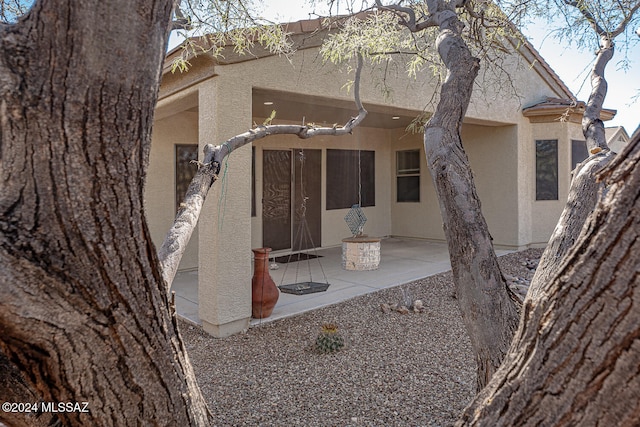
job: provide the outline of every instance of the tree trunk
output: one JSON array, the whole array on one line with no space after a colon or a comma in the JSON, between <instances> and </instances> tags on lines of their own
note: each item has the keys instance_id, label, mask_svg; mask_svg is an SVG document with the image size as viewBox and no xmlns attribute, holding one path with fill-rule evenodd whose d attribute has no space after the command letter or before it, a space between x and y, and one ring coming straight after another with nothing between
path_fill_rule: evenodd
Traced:
<instances>
[{"instance_id":1,"label":"tree trunk","mask_svg":"<svg viewBox=\"0 0 640 427\"><path fill-rule=\"evenodd\" d=\"M473 83L480 67L478 59L473 56L460 35L463 25L459 20L454 9L444 9L445 2L439 2L441 9L431 15L439 22L440 34L437 40L438 51L448 71L435 112L425 127L424 144L429 169L435 185L447 240L460 310L474 349L478 366L477 386L479 390L484 387L503 360L518 324L518 298L509 290L499 267L486 222L482 214L470 166L459 135L463 119L471 97Z\"/></svg>"},{"instance_id":2,"label":"tree trunk","mask_svg":"<svg viewBox=\"0 0 640 427\"><path fill-rule=\"evenodd\" d=\"M608 35L601 35L601 47L597 55L591 74L591 78L592 90L582 120L583 133L585 137L588 151L592 154L609 150L606 140L604 124L600 117L608 86L604 74L606 66L613 56L615 51L614 44Z\"/></svg>"},{"instance_id":3,"label":"tree trunk","mask_svg":"<svg viewBox=\"0 0 640 427\"><path fill-rule=\"evenodd\" d=\"M596 153L576 168L569 193L568 200L555 228L544 251L532 280L526 298L539 298L544 286L555 274L578 239L588 217L595 208L604 188L601 182L597 182L597 173L603 169L614 157L610 151Z\"/></svg>"},{"instance_id":4,"label":"tree trunk","mask_svg":"<svg viewBox=\"0 0 640 427\"><path fill-rule=\"evenodd\" d=\"M592 90L582 119L582 128L588 150L592 155L574 169L567 203L542 256L530 286L527 297L538 298L542 288L561 266L567 254L577 240L589 215L595 208L598 201L604 190L603 184L597 180L597 175L610 161L612 156L605 137L604 124L600 117L607 90L607 84L604 74L606 66L613 56L614 52L614 45L607 37L603 37L602 46L596 58L591 74Z\"/></svg>"},{"instance_id":5,"label":"tree trunk","mask_svg":"<svg viewBox=\"0 0 640 427\"><path fill-rule=\"evenodd\" d=\"M640 300L640 184L640 136L636 136L630 144L598 177L606 182L608 190L604 199L589 217L582 234L556 274L547 283L541 283L541 298L525 300L522 320L504 364L465 412L458 425L533 425L581 425L634 426L640 422L640 332L637 316L637 305Z\"/></svg>"},{"instance_id":6,"label":"tree trunk","mask_svg":"<svg viewBox=\"0 0 640 427\"><path fill-rule=\"evenodd\" d=\"M9 360L1 351L0 353L0 403L8 402L13 403L23 402L36 403L41 401L40 396L25 381L21 373ZM39 427L52 426L56 421L56 415L51 413L39 413L36 411L13 411L9 407L10 411L2 410L0 413L0 421L5 423L9 427L15 426L30 427Z\"/></svg>"},{"instance_id":7,"label":"tree trunk","mask_svg":"<svg viewBox=\"0 0 640 427\"><path fill-rule=\"evenodd\" d=\"M67 412L58 414L64 425L207 425L209 415L178 333L143 212L143 187L150 143L150 132L173 1L115 0L59 1L36 2L27 17L16 25L0 27L0 265L0 348L22 373L27 384L47 402L88 402L88 412Z\"/></svg>"}]
</instances>

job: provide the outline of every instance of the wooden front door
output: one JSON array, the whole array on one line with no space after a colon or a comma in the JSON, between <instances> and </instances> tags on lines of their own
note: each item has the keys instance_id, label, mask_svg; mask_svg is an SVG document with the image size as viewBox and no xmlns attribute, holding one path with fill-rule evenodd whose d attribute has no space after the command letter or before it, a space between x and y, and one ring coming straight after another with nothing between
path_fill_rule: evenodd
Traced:
<instances>
[{"instance_id":1,"label":"wooden front door","mask_svg":"<svg viewBox=\"0 0 640 427\"><path fill-rule=\"evenodd\" d=\"M303 150L301 156L301 150L263 150L263 199L262 203L263 235L263 246L270 247L274 250L291 249L295 251L321 246L321 150ZM302 222L303 214L306 221Z\"/></svg>"}]
</instances>

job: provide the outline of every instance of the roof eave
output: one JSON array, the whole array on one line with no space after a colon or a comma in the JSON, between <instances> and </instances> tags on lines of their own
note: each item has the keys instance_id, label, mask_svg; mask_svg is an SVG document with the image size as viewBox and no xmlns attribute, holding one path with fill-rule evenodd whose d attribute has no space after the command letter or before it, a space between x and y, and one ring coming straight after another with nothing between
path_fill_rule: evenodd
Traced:
<instances>
[{"instance_id":1,"label":"roof eave","mask_svg":"<svg viewBox=\"0 0 640 427\"><path fill-rule=\"evenodd\" d=\"M522 114L532 122L541 123L546 123L562 121L566 121L576 123L581 123L585 110L584 103L580 103L576 106L566 105L538 105L524 109ZM603 121L608 121L614 118L618 110L608 109L601 109L600 118Z\"/></svg>"}]
</instances>

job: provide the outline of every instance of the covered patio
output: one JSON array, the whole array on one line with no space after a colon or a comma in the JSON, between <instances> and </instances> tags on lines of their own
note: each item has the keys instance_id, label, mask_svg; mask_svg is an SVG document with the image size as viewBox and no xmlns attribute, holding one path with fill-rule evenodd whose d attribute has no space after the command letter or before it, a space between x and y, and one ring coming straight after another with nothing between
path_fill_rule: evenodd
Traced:
<instances>
[{"instance_id":1,"label":"covered patio","mask_svg":"<svg viewBox=\"0 0 640 427\"><path fill-rule=\"evenodd\" d=\"M419 279L449 269L445 244L432 242L444 240L438 201L427 165L422 134L407 131L407 124L425 112L425 102L438 88L430 73L419 73L414 80L390 75L374 66L360 84L362 101L369 114L354 133L337 138L325 135L310 140L276 133L235 150L223 162L219 184L212 188L180 265L181 274L174 281L179 313L202 325L206 332L221 338L244 330L250 325L252 260L251 248L270 247L280 251L294 250L300 224L307 223L310 243L301 248L318 248L321 263L296 263L312 269L313 281L323 281L322 266L330 286L326 292L302 296L282 295L271 320L347 299L361 294ZM161 244L179 206L205 144L219 144L260 124L301 125L309 128L339 126L355 114L354 96L344 89L345 71L332 64L319 62L319 46L326 32L318 30L320 21L301 21L288 27L305 45L290 59L262 52L250 57L225 52L224 61L204 54L192 59L189 73L171 73L171 60L182 53L176 50L167 57L155 116L145 197L150 232L156 247ZM460 131L486 220L495 245L513 249L545 245L563 207L568 185L572 140L582 133L579 124L558 123L523 115L522 105L538 105L541 99L571 99L575 98L533 49L525 45L505 63L522 93L503 102L495 102L498 87L490 85L485 92L475 92ZM349 235L343 219L353 205L359 204L367 218L365 232L370 236L408 236L417 240L389 238L382 242L382 261L378 271L353 272L341 270L341 240ZM537 200L537 141L553 141L556 165L557 200ZM295 262L271 271L276 284L298 283L294 277L282 279L282 275L296 270ZM385 81L385 91L380 90L379 81Z\"/></svg>"},{"instance_id":2,"label":"covered patio","mask_svg":"<svg viewBox=\"0 0 640 427\"><path fill-rule=\"evenodd\" d=\"M451 268L446 243L417 239L390 237L381 240L381 258L379 269L367 271L348 271L343 269L341 265L342 250L340 246L322 249L305 251L311 254L318 254L319 258L287 263L278 263L278 269L269 271L277 286L309 281L310 274L314 282L325 282L325 278L330 285L327 291L302 295L295 295L281 292L278 302L271 316L265 319L252 319L249 325L254 326L341 302L357 296L400 285L449 270ZM175 292L176 310L180 316L196 324L201 324L198 314L198 270L178 272L171 289ZM495 250L499 256L513 251L507 250ZM249 286L249 284L238 284L238 286ZM275 256L282 256L276 252Z\"/></svg>"}]
</instances>

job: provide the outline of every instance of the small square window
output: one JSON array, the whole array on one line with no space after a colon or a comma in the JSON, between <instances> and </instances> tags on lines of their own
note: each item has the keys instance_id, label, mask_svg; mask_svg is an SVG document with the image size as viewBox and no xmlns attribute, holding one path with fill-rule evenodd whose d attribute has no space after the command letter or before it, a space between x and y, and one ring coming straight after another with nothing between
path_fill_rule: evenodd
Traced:
<instances>
[{"instance_id":1,"label":"small square window","mask_svg":"<svg viewBox=\"0 0 640 427\"><path fill-rule=\"evenodd\" d=\"M420 150L396 151L396 202L420 202Z\"/></svg>"},{"instance_id":2,"label":"small square window","mask_svg":"<svg viewBox=\"0 0 640 427\"><path fill-rule=\"evenodd\" d=\"M396 161L397 175L409 175L420 174L420 150L408 150L406 151L400 151L396 152Z\"/></svg>"}]
</instances>

